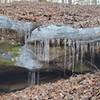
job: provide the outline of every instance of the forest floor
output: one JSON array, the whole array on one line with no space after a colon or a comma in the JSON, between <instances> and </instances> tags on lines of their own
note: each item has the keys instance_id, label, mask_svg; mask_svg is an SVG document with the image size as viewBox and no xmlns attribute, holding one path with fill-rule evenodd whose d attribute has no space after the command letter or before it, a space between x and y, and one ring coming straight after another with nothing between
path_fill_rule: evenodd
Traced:
<instances>
[{"instance_id":1,"label":"forest floor","mask_svg":"<svg viewBox=\"0 0 100 100\"><path fill-rule=\"evenodd\" d=\"M71 25L74 27L82 27L80 28L95 27L100 26L100 6L87 6L73 5L73 6L62 4L57 4L33 3L14 3L12 4L4 4L0 5L0 15L5 15L10 17L10 18L19 20L24 21L30 21L35 22L46 25L49 24L62 24ZM22 90L15 92L8 93L0 95L0 100L49 100L47 99L52 100L100 100L100 72L93 74L86 73L88 74L83 75L79 75L76 77L70 77L70 78L65 80L63 79L57 81L39 85L32 86Z\"/></svg>"},{"instance_id":2,"label":"forest floor","mask_svg":"<svg viewBox=\"0 0 100 100\"><path fill-rule=\"evenodd\" d=\"M95 27L100 25L100 6L89 6L89 5L87 6L73 5L60 4L54 3L56 4L48 3L49 4L43 3L33 3L24 2L20 3L6 4L4 4L0 5L0 15L5 15L10 17L14 19L30 21L36 22L42 24L49 24L53 23L60 24L67 24L67 25L69 24L75 27L82 27L80 28L87 27Z\"/></svg>"}]
</instances>

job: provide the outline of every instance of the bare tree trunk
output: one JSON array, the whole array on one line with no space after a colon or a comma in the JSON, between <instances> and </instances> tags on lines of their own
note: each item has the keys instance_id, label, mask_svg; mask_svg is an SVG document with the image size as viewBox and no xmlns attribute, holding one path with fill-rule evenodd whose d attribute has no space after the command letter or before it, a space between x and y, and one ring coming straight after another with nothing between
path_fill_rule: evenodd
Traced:
<instances>
[{"instance_id":1,"label":"bare tree trunk","mask_svg":"<svg viewBox=\"0 0 100 100\"><path fill-rule=\"evenodd\" d=\"M64 3L64 0L62 0L62 3Z\"/></svg>"},{"instance_id":2,"label":"bare tree trunk","mask_svg":"<svg viewBox=\"0 0 100 100\"><path fill-rule=\"evenodd\" d=\"M72 4L72 0L68 0L68 4Z\"/></svg>"},{"instance_id":3,"label":"bare tree trunk","mask_svg":"<svg viewBox=\"0 0 100 100\"><path fill-rule=\"evenodd\" d=\"M95 5L97 5L97 0L94 0Z\"/></svg>"},{"instance_id":4,"label":"bare tree trunk","mask_svg":"<svg viewBox=\"0 0 100 100\"><path fill-rule=\"evenodd\" d=\"M97 0L92 0L92 3L95 5L97 5Z\"/></svg>"},{"instance_id":5,"label":"bare tree trunk","mask_svg":"<svg viewBox=\"0 0 100 100\"><path fill-rule=\"evenodd\" d=\"M5 0L4 3L7 3L7 0Z\"/></svg>"}]
</instances>

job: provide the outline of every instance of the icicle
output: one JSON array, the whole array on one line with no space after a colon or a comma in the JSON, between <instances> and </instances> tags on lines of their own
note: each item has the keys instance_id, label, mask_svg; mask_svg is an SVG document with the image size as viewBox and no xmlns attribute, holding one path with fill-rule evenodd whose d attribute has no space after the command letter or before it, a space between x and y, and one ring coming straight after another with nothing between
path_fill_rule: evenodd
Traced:
<instances>
[{"instance_id":1,"label":"icicle","mask_svg":"<svg viewBox=\"0 0 100 100\"><path fill-rule=\"evenodd\" d=\"M52 38L51 42L54 46L55 40L56 39L53 39Z\"/></svg>"},{"instance_id":2,"label":"icicle","mask_svg":"<svg viewBox=\"0 0 100 100\"><path fill-rule=\"evenodd\" d=\"M18 32L17 35L18 43L20 40L20 32Z\"/></svg>"},{"instance_id":3,"label":"icicle","mask_svg":"<svg viewBox=\"0 0 100 100\"><path fill-rule=\"evenodd\" d=\"M38 69L37 74L37 84L40 84L40 74Z\"/></svg>"},{"instance_id":4,"label":"icicle","mask_svg":"<svg viewBox=\"0 0 100 100\"><path fill-rule=\"evenodd\" d=\"M39 40L38 47L38 57L40 61L41 59L41 40Z\"/></svg>"},{"instance_id":5,"label":"icicle","mask_svg":"<svg viewBox=\"0 0 100 100\"><path fill-rule=\"evenodd\" d=\"M25 44L27 48L27 45L28 33L26 33L25 36Z\"/></svg>"},{"instance_id":6,"label":"icicle","mask_svg":"<svg viewBox=\"0 0 100 100\"><path fill-rule=\"evenodd\" d=\"M41 39L39 42L39 57L41 61Z\"/></svg>"},{"instance_id":7,"label":"icicle","mask_svg":"<svg viewBox=\"0 0 100 100\"><path fill-rule=\"evenodd\" d=\"M42 40L41 43L41 51L42 49L41 54L43 61L45 57L44 52L44 40Z\"/></svg>"},{"instance_id":8,"label":"icicle","mask_svg":"<svg viewBox=\"0 0 100 100\"><path fill-rule=\"evenodd\" d=\"M30 70L28 74L28 85L32 85L36 83L36 73L37 72Z\"/></svg>"},{"instance_id":9,"label":"icicle","mask_svg":"<svg viewBox=\"0 0 100 100\"><path fill-rule=\"evenodd\" d=\"M72 42L69 38L68 43L69 48L70 47L72 43Z\"/></svg>"},{"instance_id":10,"label":"icicle","mask_svg":"<svg viewBox=\"0 0 100 100\"><path fill-rule=\"evenodd\" d=\"M55 57L56 55L56 50L55 43L55 39L52 39L51 42L53 50L53 59L57 58ZM55 61L52 62L55 64Z\"/></svg>"},{"instance_id":11,"label":"icicle","mask_svg":"<svg viewBox=\"0 0 100 100\"><path fill-rule=\"evenodd\" d=\"M17 33L19 34L19 42L23 41L22 40L22 32Z\"/></svg>"},{"instance_id":12,"label":"icicle","mask_svg":"<svg viewBox=\"0 0 100 100\"><path fill-rule=\"evenodd\" d=\"M67 42L66 44L67 41L65 37L64 42L64 77L65 75L66 67L67 67L66 63L67 63L66 59L67 53Z\"/></svg>"},{"instance_id":13,"label":"icicle","mask_svg":"<svg viewBox=\"0 0 100 100\"><path fill-rule=\"evenodd\" d=\"M79 41L76 41L76 61L77 65L79 61L79 51L80 45Z\"/></svg>"},{"instance_id":14,"label":"icicle","mask_svg":"<svg viewBox=\"0 0 100 100\"><path fill-rule=\"evenodd\" d=\"M60 39L58 37L57 41L57 45L56 54L58 56L56 56L58 60L59 56L59 51L60 43Z\"/></svg>"},{"instance_id":15,"label":"icicle","mask_svg":"<svg viewBox=\"0 0 100 100\"><path fill-rule=\"evenodd\" d=\"M71 60L73 58L71 56L72 52L71 47L71 42L72 44L71 40L68 40L68 46L69 50L68 48L69 56L68 68L70 71L72 62Z\"/></svg>"},{"instance_id":16,"label":"icicle","mask_svg":"<svg viewBox=\"0 0 100 100\"><path fill-rule=\"evenodd\" d=\"M89 52L88 51L88 45L86 43L84 46L85 53Z\"/></svg>"},{"instance_id":17,"label":"icicle","mask_svg":"<svg viewBox=\"0 0 100 100\"><path fill-rule=\"evenodd\" d=\"M31 71L29 71L28 74L28 85L30 85L31 81Z\"/></svg>"},{"instance_id":18,"label":"icicle","mask_svg":"<svg viewBox=\"0 0 100 100\"><path fill-rule=\"evenodd\" d=\"M43 59L43 50L42 52L43 48L43 41L41 39L40 44L40 59Z\"/></svg>"},{"instance_id":19,"label":"icicle","mask_svg":"<svg viewBox=\"0 0 100 100\"><path fill-rule=\"evenodd\" d=\"M80 50L81 54L80 57L81 55L80 59L81 67L81 73L83 70L83 60L84 48L83 44L81 44L81 52Z\"/></svg>"},{"instance_id":20,"label":"icicle","mask_svg":"<svg viewBox=\"0 0 100 100\"><path fill-rule=\"evenodd\" d=\"M60 39L58 37L57 42L57 46L60 46Z\"/></svg>"},{"instance_id":21,"label":"icicle","mask_svg":"<svg viewBox=\"0 0 100 100\"><path fill-rule=\"evenodd\" d=\"M91 63L94 63L95 53L95 47L94 43L92 43L91 52Z\"/></svg>"},{"instance_id":22,"label":"icicle","mask_svg":"<svg viewBox=\"0 0 100 100\"><path fill-rule=\"evenodd\" d=\"M37 55L36 53L38 60L39 58L39 45L37 40L36 48L37 50L36 49L37 53Z\"/></svg>"},{"instance_id":23,"label":"icicle","mask_svg":"<svg viewBox=\"0 0 100 100\"><path fill-rule=\"evenodd\" d=\"M25 45L26 44L27 34L26 32L25 36L25 40L24 38L25 41Z\"/></svg>"},{"instance_id":24,"label":"icicle","mask_svg":"<svg viewBox=\"0 0 100 100\"><path fill-rule=\"evenodd\" d=\"M98 42L98 45L100 49L100 42Z\"/></svg>"},{"instance_id":25,"label":"icicle","mask_svg":"<svg viewBox=\"0 0 100 100\"><path fill-rule=\"evenodd\" d=\"M49 65L49 61L50 55L49 57L50 50L49 52L50 48L49 49L50 45L50 41L48 39L47 44L47 61Z\"/></svg>"},{"instance_id":26,"label":"icicle","mask_svg":"<svg viewBox=\"0 0 100 100\"><path fill-rule=\"evenodd\" d=\"M32 85L36 83L36 73L37 72L33 71L31 73L31 85Z\"/></svg>"},{"instance_id":27,"label":"icicle","mask_svg":"<svg viewBox=\"0 0 100 100\"><path fill-rule=\"evenodd\" d=\"M18 41L20 41L20 32L16 33L18 34L17 39L18 37Z\"/></svg>"},{"instance_id":28,"label":"icicle","mask_svg":"<svg viewBox=\"0 0 100 100\"><path fill-rule=\"evenodd\" d=\"M40 47L40 58L43 59L43 40L41 40Z\"/></svg>"},{"instance_id":29,"label":"icicle","mask_svg":"<svg viewBox=\"0 0 100 100\"><path fill-rule=\"evenodd\" d=\"M54 39L51 39L51 44L53 51L53 55L52 53L54 59Z\"/></svg>"},{"instance_id":30,"label":"icicle","mask_svg":"<svg viewBox=\"0 0 100 100\"><path fill-rule=\"evenodd\" d=\"M44 48L45 60L48 64L49 62L49 40L45 40L44 43Z\"/></svg>"},{"instance_id":31,"label":"icicle","mask_svg":"<svg viewBox=\"0 0 100 100\"><path fill-rule=\"evenodd\" d=\"M24 33L22 31L21 35L22 43L24 43L25 45L25 40L23 39L24 37Z\"/></svg>"},{"instance_id":32,"label":"icicle","mask_svg":"<svg viewBox=\"0 0 100 100\"><path fill-rule=\"evenodd\" d=\"M34 42L34 52L37 56L37 44L35 39Z\"/></svg>"},{"instance_id":33,"label":"icicle","mask_svg":"<svg viewBox=\"0 0 100 100\"><path fill-rule=\"evenodd\" d=\"M97 40L96 45L96 49L98 53L99 50L99 42Z\"/></svg>"},{"instance_id":34,"label":"icicle","mask_svg":"<svg viewBox=\"0 0 100 100\"><path fill-rule=\"evenodd\" d=\"M45 40L43 40L43 61L45 61Z\"/></svg>"},{"instance_id":35,"label":"icicle","mask_svg":"<svg viewBox=\"0 0 100 100\"><path fill-rule=\"evenodd\" d=\"M73 41L72 44L72 72L74 72L75 64L75 41Z\"/></svg>"},{"instance_id":36,"label":"icicle","mask_svg":"<svg viewBox=\"0 0 100 100\"><path fill-rule=\"evenodd\" d=\"M92 62L92 44L90 42L89 47L90 50L89 51L90 53L90 58L91 56L90 60L91 64Z\"/></svg>"}]
</instances>

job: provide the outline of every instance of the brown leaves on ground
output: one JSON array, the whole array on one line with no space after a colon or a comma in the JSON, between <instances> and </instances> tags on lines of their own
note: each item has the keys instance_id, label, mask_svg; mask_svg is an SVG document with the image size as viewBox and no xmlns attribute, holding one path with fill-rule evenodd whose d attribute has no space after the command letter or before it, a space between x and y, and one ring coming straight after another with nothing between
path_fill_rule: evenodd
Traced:
<instances>
[{"instance_id":1,"label":"brown leaves on ground","mask_svg":"<svg viewBox=\"0 0 100 100\"><path fill-rule=\"evenodd\" d=\"M6 94L1 96L0 99L1 100L49 100L47 99L52 100L99 100L100 98L100 73L96 73L94 74L79 75L76 77L70 77L70 78L65 80L63 79L56 81L58 82L50 83L42 84L38 86L39 85L32 86L20 91L18 91L14 93L13 92L11 93Z\"/></svg>"},{"instance_id":2,"label":"brown leaves on ground","mask_svg":"<svg viewBox=\"0 0 100 100\"><path fill-rule=\"evenodd\" d=\"M48 4L44 3L23 3L25 4L21 3L22 4L18 3L16 4L12 4L0 5L0 13L1 15L5 15L9 16L14 19L29 21L31 21L41 23L43 24L58 23L70 24L73 25L75 27L95 27L100 25L100 6L83 6L77 5L71 6L64 4L58 4L46 3Z\"/></svg>"}]
</instances>

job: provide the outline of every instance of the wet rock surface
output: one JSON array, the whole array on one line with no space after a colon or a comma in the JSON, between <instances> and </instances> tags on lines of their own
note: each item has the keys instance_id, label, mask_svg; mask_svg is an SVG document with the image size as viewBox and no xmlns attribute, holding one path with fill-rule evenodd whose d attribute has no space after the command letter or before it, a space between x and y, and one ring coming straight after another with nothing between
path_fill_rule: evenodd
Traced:
<instances>
[{"instance_id":1,"label":"wet rock surface","mask_svg":"<svg viewBox=\"0 0 100 100\"><path fill-rule=\"evenodd\" d=\"M48 83L39 85L39 86L37 85L26 88L26 89L15 92L13 92L6 94L2 94L0 97L1 100L24 100L22 99L29 100L57 100L57 99L60 100L99 100L100 98L100 74L99 72L94 74L89 74L89 73L85 75L79 75L76 77L70 77L70 78L65 80L63 79L56 81L52 83Z\"/></svg>"}]
</instances>

